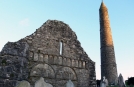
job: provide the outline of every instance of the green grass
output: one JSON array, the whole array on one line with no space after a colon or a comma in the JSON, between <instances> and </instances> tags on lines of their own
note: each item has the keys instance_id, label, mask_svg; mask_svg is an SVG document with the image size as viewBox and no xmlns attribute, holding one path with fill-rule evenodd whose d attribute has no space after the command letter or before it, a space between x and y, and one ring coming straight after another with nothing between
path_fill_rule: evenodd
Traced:
<instances>
[{"instance_id":1,"label":"green grass","mask_svg":"<svg viewBox=\"0 0 134 87\"><path fill-rule=\"evenodd\" d=\"M126 87L134 87L133 85L126 85Z\"/></svg>"}]
</instances>

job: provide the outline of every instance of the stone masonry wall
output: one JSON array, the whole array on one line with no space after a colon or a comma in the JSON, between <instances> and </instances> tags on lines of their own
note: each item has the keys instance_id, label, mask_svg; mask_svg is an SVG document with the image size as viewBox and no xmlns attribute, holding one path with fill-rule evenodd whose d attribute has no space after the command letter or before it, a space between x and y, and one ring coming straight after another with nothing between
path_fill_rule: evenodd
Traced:
<instances>
[{"instance_id":1,"label":"stone masonry wall","mask_svg":"<svg viewBox=\"0 0 134 87\"><path fill-rule=\"evenodd\" d=\"M0 55L0 87L14 87L16 85L17 81L18 81L22 80L27 79L28 75L28 60L27 56L29 45L25 42L17 42L11 43L13 42L8 42L4 47L1 52Z\"/></svg>"},{"instance_id":2,"label":"stone masonry wall","mask_svg":"<svg viewBox=\"0 0 134 87\"><path fill-rule=\"evenodd\" d=\"M13 42L8 42L4 47L2 51L1 50L0 59L1 64L0 67L0 71L4 71L5 72L1 72L0 82L1 86L0 87L11 87L15 85L17 81L25 80L29 81L32 87L33 87L35 82L41 77L43 77L46 82L51 84L55 87L65 87L66 82L70 79L74 83L75 87L94 87L97 85L96 84L95 63L91 60L81 46L79 40L78 42L76 34L71 30L71 29L68 25L60 21L53 20L49 20L43 24L40 28L36 30L33 34L26 37L16 42L12 43ZM8 86L4 86L7 85L4 83L6 83L10 84ZM10 67L9 71L8 67Z\"/></svg>"}]
</instances>

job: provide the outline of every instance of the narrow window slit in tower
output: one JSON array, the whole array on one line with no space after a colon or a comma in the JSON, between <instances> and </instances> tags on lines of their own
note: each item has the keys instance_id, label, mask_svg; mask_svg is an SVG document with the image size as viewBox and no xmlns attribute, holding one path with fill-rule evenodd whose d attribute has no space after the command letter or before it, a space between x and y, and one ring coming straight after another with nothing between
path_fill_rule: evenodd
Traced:
<instances>
[{"instance_id":1,"label":"narrow window slit in tower","mask_svg":"<svg viewBox=\"0 0 134 87\"><path fill-rule=\"evenodd\" d=\"M64 43L60 42L60 55L62 55L62 52L63 44Z\"/></svg>"}]
</instances>

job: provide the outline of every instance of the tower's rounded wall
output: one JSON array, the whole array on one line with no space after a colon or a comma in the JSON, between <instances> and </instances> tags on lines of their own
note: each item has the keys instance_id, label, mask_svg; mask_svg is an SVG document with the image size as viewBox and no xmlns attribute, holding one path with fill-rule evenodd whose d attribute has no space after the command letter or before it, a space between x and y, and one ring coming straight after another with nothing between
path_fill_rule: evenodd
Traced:
<instances>
[{"instance_id":1,"label":"tower's rounded wall","mask_svg":"<svg viewBox=\"0 0 134 87\"><path fill-rule=\"evenodd\" d=\"M118 80L116 79L118 78L117 73L117 69L115 57L114 47L113 42L111 30L110 25L108 12L107 8L104 4L102 1L99 11L100 15L99 13L100 19L100 40L101 56L101 78L102 80L103 76L107 77L105 78L108 79L109 84L114 83L112 84L117 84Z\"/></svg>"}]
</instances>

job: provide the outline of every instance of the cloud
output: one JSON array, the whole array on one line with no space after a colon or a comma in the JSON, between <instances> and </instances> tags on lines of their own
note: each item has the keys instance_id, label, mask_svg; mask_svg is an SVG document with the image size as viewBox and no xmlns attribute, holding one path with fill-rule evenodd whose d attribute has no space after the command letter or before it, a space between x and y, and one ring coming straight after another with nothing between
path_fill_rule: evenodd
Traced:
<instances>
[{"instance_id":1,"label":"cloud","mask_svg":"<svg viewBox=\"0 0 134 87\"><path fill-rule=\"evenodd\" d=\"M30 19L26 18L22 20L18 23L22 26L29 26L30 21L28 20Z\"/></svg>"}]
</instances>

